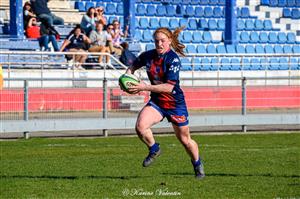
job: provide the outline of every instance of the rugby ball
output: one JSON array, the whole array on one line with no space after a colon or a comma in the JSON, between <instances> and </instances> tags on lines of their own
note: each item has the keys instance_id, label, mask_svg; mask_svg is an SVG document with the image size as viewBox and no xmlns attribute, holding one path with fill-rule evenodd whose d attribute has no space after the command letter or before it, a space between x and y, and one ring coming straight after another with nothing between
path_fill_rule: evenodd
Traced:
<instances>
[{"instance_id":1,"label":"rugby ball","mask_svg":"<svg viewBox=\"0 0 300 199\"><path fill-rule=\"evenodd\" d=\"M129 93L131 92L128 92L128 88L130 88L132 86L136 85L140 83L140 81L135 75L131 74L124 74L119 77L119 84L121 89L126 92Z\"/></svg>"}]
</instances>

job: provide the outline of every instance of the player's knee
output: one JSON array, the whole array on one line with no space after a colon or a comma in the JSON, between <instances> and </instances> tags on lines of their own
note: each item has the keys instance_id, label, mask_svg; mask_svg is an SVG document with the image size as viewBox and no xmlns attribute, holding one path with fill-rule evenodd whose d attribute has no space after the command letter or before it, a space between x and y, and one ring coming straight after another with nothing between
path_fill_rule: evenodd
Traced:
<instances>
[{"instance_id":1,"label":"player's knee","mask_svg":"<svg viewBox=\"0 0 300 199\"><path fill-rule=\"evenodd\" d=\"M145 131L146 130L145 125L142 124L138 122L135 127L135 129L137 133L137 134L142 135L143 135L143 134Z\"/></svg>"}]
</instances>

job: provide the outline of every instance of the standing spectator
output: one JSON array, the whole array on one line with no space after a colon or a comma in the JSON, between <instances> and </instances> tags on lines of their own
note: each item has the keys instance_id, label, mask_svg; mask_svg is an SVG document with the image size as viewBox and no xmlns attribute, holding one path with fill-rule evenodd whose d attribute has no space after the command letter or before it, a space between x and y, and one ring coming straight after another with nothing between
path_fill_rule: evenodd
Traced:
<instances>
[{"instance_id":1,"label":"standing spectator","mask_svg":"<svg viewBox=\"0 0 300 199\"><path fill-rule=\"evenodd\" d=\"M25 2L24 6L23 7L23 14L24 26L25 31L26 29L29 21L32 17L36 17L36 15L34 14L32 9L31 6L30 2Z\"/></svg>"},{"instance_id":2,"label":"standing spectator","mask_svg":"<svg viewBox=\"0 0 300 199\"><path fill-rule=\"evenodd\" d=\"M104 15L104 8L105 7L101 6L96 9L97 13L97 21L101 22L104 26L104 30L106 29L107 21L106 17Z\"/></svg>"},{"instance_id":3,"label":"standing spectator","mask_svg":"<svg viewBox=\"0 0 300 199\"><path fill-rule=\"evenodd\" d=\"M88 51L91 52L97 52L106 53L110 53L110 51L108 47L106 45L108 37L108 33L102 29L104 27L102 22L96 22L96 30L92 30L89 37L91 41L91 46ZM102 63L103 61L103 56L99 56L99 63ZM110 57L108 56L106 56L106 63L108 63L110 59Z\"/></svg>"},{"instance_id":4,"label":"standing spectator","mask_svg":"<svg viewBox=\"0 0 300 199\"><path fill-rule=\"evenodd\" d=\"M116 19L114 20L113 21L113 29L111 33L112 35L112 42L114 47L118 49L120 49L115 52L119 55L121 55L122 47L120 46L121 42L121 37L122 37L126 38L128 35L128 26L126 26L126 28L124 32L124 34L122 30L121 30L119 21Z\"/></svg>"},{"instance_id":5,"label":"standing spectator","mask_svg":"<svg viewBox=\"0 0 300 199\"><path fill-rule=\"evenodd\" d=\"M95 9L96 8L93 7L89 8L87 12L82 18L80 25L82 29L85 33L88 36L92 30L95 30L95 22L97 18L96 19L97 14Z\"/></svg>"},{"instance_id":6,"label":"standing spectator","mask_svg":"<svg viewBox=\"0 0 300 199\"><path fill-rule=\"evenodd\" d=\"M77 25L71 32L64 42L60 49L60 52L66 51L73 52L86 52L87 47L86 46L91 43L90 39L84 34L80 27L80 25ZM75 65L78 69L82 69L81 65L84 63L87 58L87 55L85 54L74 55L75 60L74 60L76 64ZM73 55L67 55L68 60L73 58Z\"/></svg>"},{"instance_id":7,"label":"standing spectator","mask_svg":"<svg viewBox=\"0 0 300 199\"><path fill-rule=\"evenodd\" d=\"M39 20L44 20L49 24L52 26L55 24L56 25L62 25L64 24L64 20L62 18L58 17L51 13L50 9L49 9L47 4L49 0L30 0L32 8L34 12Z\"/></svg>"},{"instance_id":8,"label":"standing spectator","mask_svg":"<svg viewBox=\"0 0 300 199\"><path fill-rule=\"evenodd\" d=\"M46 51L50 51L49 45L48 47L49 42L51 42L53 47L55 51L59 51L58 46L55 35L51 33L52 34L49 34L49 30L47 31L48 28L46 27L42 27L38 26L36 18L31 18L28 23L26 30L26 32L27 38L38 39L40 47Z\"/></svg>"},{"instance_id":9,"label":"standing spectator","mask_svg":"<svg viewBox=\"0 0 300 199\"><path fill-rule=\"evenodd\" d=\"M137 57L130 51L129 50L129 46L127 42L123 42L122 44L121 42L121 46L123 50L122 49L122 53L120 57L120 61L125 65L131 67L134 62L135 61Z\"/></svg>"},{"instance_id":10,"label":"standing spectator","mask_svg":"<svg viewBox=\"0 0 300 199\"><path fill-rule=\"evenodd\" d=\"M57 40L59 40L60 36L59 34L54 27L46 23L41 23L40 28L41 38L42 36L44 44L49 43L50 40L51 42L55 52L59 51L58 44L57 45Z\"/></svg>"}]
</instances>

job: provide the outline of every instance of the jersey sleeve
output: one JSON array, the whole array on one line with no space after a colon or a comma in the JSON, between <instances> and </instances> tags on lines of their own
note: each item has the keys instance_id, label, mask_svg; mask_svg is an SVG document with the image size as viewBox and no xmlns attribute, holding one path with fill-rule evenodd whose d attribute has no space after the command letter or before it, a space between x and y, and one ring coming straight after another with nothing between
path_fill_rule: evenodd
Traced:
<instances>
[{"instance_id":1,"label":"jersey sleeve","mask_svg":"<svg viewBox=\"0 0 300 199\"><path fill-rule=\"evenodd\" d=\"M168 83L175 84L179 79L179 72L181 67L181 63L179 57L175 57L170 59L169 59L166 64L166 79Z\"/></svg>"}]
</instances>

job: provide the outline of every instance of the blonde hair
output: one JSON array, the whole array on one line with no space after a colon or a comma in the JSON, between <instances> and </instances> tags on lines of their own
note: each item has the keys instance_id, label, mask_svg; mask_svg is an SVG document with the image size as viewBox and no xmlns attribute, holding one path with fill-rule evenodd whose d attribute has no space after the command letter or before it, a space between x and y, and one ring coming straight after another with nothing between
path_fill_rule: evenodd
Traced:
<instances>
[{"instance_id":1,"label":"blonde hair","mask_svg":"<svg viewBox=\"0 0 300 199\"><path fill-rule=\"evenodd\" d=\"M171 38L171 46L175 51L176 52L183 56L185 56L184 51L185 45L179 42L178 37L180 33L185 27L184 26L182 27L177 28L172 32L169 28L163 27L156 29L154 33L153 32L153 37L155 37L157 33L162 33L166 35L170 40Z\"/></svg>"}]
</instances>

